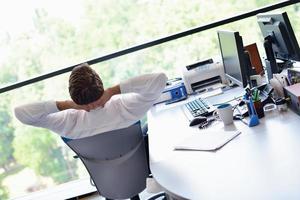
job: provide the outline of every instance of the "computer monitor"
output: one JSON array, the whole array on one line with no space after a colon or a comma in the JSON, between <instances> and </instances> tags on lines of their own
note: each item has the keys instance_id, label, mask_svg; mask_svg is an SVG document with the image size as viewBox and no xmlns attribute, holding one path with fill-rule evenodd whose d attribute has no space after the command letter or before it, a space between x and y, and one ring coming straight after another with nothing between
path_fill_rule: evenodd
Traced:
<instances>
[{"instance_id":1,"label":"computer monitor","mask_svg":"<svg viewBox=\"0 0 300 200\"><path fill-rule=\"evenodd\" d=\"M288 17L287 12L283 12L278 14L258 14L257 17L258 23L264 38L264 45L266 53L267 59L266 58L267 69L268 71L268 63L271 69L271 73L279 73L285 65L283 64L280 66L276 60L278 59L284 62L293 60L300 61L300 49Z\"/></svg>"},{"instance_id":2,"label":"computer monitor","mask_svg":"<svg viewBox=\"0 0 300 200\"><path fill-rule=\"evenodd\" d=\"M246 87L248 82L247 67L245 58L245 54L243 44L242 38L239 34L239 32L227 31L217 31L218 35L219 43L220 48L223 62L224 69L226 78L231 82L236 84L242 87Z\"/></svg>"}]
</instances>

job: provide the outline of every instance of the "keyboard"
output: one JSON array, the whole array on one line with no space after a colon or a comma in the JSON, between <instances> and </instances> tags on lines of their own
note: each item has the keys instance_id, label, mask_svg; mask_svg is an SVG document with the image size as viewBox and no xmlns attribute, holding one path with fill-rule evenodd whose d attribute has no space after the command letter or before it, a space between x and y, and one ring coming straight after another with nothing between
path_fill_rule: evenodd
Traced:
<instances>
[{"instance_id":1,"label":"keyboard","mask_svg":"<svg viewBox=\"0 0 300 200\"><path fill-rule=\"evenodd\" d=\"M188 118L191 119L197 117L201 115L202 116L208 116L212 114L215 111L216 107L214 106L206 100L202 98L198 98L194 100L186 103L184 105L184 109L186 112L184 113L188 114Z\"/></svg>"}]
</instances>

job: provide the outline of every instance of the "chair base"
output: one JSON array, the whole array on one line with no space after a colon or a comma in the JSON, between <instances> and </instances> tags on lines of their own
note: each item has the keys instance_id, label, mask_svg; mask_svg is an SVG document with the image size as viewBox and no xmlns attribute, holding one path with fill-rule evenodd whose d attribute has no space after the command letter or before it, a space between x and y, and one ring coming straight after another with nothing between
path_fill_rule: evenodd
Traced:
<instances>
[{"instance_id":1,"label":"chair base","mask_svg":"<svg viewBox=\"0 0 300 200\"><path fill-rule=\"evenodd\" d=\"M164 192L161 193L157 194L156 194L148 199L149 200L155 200L160 197L162 197L161 200L167 200L167 198Z\"/></svg>"},{"instance_id":2,"label":"chair base","mask_svg":"<svg viewBox=\"0 0 300 200\"><path fill-rule=\"evenodd\" d=\"M132 200L140 200L139 195L137 195L131 198L129 199ZM106 198L106 200L114 200L112 199Z\"/></svg>"},{"instance_id":3,"label":"chair base","mask_svg":"<svg viewBox=\"0 0 300 200\"><path fill-rule=\"evenodd\" d=\"M156 194L148 199L146 200L155 200L160 197L162 197L161 200L167 200L166 196L164 192L161 193L157 194ZM140 199L139 195L137 195L131 198L129 199L132 200L140 200ZM114 200L112 199L106 198L106 200Z\"/></svg>"}]
</instances>

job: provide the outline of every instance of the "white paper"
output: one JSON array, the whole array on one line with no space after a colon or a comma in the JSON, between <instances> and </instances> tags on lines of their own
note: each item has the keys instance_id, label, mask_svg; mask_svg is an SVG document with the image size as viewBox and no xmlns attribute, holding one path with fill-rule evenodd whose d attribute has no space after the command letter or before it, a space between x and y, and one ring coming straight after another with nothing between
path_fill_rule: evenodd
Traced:
<instances>
[{"instance_id":1,"label":"white paper","mask_svg":"<svg viewBox=\"0 0 300 200\"><path fill-rule=\"evenodd\" d=\"M198 133L188 137L183 140L176 145L175 145L174 149L177 150L190 150L209 151L214 151L219 149L239 135L242 132L238 131L228 131L218 130L214 131L206 130L202 130L204 131L199 131Z\"/></svg>"}]
</instances>

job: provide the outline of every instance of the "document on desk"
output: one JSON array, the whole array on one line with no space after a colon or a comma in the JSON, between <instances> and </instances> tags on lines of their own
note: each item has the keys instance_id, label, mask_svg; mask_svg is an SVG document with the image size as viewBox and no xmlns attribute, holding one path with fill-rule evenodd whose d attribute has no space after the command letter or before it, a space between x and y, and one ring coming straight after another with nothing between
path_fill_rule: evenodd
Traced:
<instances>
[{"instance_id":1,"label":"document on desk","mask_svg":"<svg viewBox=\"0 0 300 200\"><path fill-rule=\"evenodd\" d=\"M177 150L185 150L204 151L214 151L218 150L235 138L242 132L238 131L233 131L213 130L203 130L186 138L177 144L175 145L174 149Z\"/></svg>"}]
</instances>

